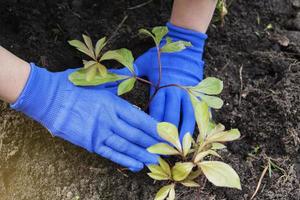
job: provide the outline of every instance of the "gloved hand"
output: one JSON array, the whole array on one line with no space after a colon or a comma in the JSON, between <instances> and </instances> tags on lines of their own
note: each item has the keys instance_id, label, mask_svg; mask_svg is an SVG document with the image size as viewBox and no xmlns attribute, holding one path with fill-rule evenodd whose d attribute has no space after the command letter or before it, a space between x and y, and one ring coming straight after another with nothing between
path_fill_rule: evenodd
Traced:
<instances>
[{"instance_id":1,"label":"gloved hand","mask_svg":"<svg viewBox=\"0 0 300 200\"><path fill-rule=\"evenodd\" d=\"M94 152L102 156L128 168L133 171L138 171L142 169L144 164L157 163L158 156L147 152L146 148L158 142L158 136L156 130L157 122L145 113L139 110L124 100L116 96L108 90L116 90L113 86L112 88L84 87L76 87L68 80L68 76L73 70L56 73L49 72L31 63L31 72L27 82L21 94L15 103L11 105L12 108L22 112L44 125L52 134L84 148L91 152Z\"/></svg>"},{"instance_id":2,"label":"gloved hand","mask_svg":"<svg viewBox=\"0 0 300 200\"><path fill-rule=\"evenodd\" d=\"M193 86L198 84L203 79L204 63L202 57L205 40L208 35L201 33L175 26L170 23L167 23L168 33L161 43L162 47L166 42L165 38L170 37L174 41L181 40L191 42L192 46L182 51L173 53L161 53L162 73L162 78L160 84L161 86L171 84L177 84L187 86ZM159 90L149 106L149 114L157 120L160 121L166 121L172 123L178 127L179 126L181 139L183 138L184 134L188 132L193 133L195 125L194 111L188 95L184 90L176 87L170 87ZM152 82L156 84L158 82L159 72L157 57L157 49L154 47L138 58L135 63L137 75L141 77L145 77ZM128 70L122 69L116 73L128 74ZM150 90L150 95L154 94L154 89L153 86Z\"/></svg>"}]
</instances>

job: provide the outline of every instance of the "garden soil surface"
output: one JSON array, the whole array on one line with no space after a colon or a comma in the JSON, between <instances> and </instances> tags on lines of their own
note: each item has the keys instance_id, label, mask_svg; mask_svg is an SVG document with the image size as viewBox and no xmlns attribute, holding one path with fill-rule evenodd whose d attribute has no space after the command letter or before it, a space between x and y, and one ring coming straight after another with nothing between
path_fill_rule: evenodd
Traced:
<instances>
[{"instance_id":1,"label":"garden soil surface","mask_svg":"<svg viewBox=\"0 0 300 200\"><path fill-rule=\"evenodd\" d=\"M262 180L256 199L271 200L300 200L299 182L300 176L300 64L300 0L256 0L250 1L228 0L229 12L222 27L215 19L208 31L208 39L205 51L206 75L221 78L224 82L224 91L221 96L225 101L224 107L214 113L215 119L230 128L235 127L241 131L241 139L228 145L228 149L222 152L223 160L232 165L241 178L242 190L218 188L203 179L198 180L203 187L196 189L177 188L177 199L190 200L224 200L251 199L269 157L279 167L273 168L271 176L267 173ZM152 181L146 174L146 170L136 174L122 169L117 165L85 150L50 135L46 129L22 114L10 109L8 104L0 102L0 200L7 200L121 200L151 200L161 185ZM24 0L0 0L0 44L23 59L37 63L53 71L57 71L81 65L81 57L74 49L68 45L67 40L81 37L84 32L97 39L105 35L111 37L108 48L126 47L132 50L136 58L153 45L151 39L142 39L137 36L137 29L144 27L148 28L166 23L169 19L172 1L151 1L144 5L142 0L123 1L91 0L46 0L42 1ZM131 102L141 107L145 107L148 97L147 88L139 83L138 88L125 97ZM121 67L113 61L111 67Z\"/></svg>"}]
</instances>

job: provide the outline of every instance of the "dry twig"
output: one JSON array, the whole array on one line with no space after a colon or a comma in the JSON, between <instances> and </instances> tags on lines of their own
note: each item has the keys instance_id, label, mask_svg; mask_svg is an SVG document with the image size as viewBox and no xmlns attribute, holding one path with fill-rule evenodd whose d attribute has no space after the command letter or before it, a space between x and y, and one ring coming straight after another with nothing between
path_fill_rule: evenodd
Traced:
<instances>
[{"instance_id":1,"label":"dry twig","mask_svg":"<svg viewBox=\"0 0 300 200\"><path fill-rule=\"evenodd\" d=\"M254 198L259 190L260 187L263 179L265 175L268 170L269 166L269 164L268 162L264 169L261 175L259 180L255 191L250 199L251 200Z\"/></svg>"}]
</instances>

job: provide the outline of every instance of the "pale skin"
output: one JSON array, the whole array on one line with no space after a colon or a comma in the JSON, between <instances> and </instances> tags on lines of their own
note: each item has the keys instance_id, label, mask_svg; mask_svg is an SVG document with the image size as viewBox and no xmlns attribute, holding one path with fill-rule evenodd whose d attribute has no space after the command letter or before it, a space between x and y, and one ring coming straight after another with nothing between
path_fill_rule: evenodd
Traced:
<instances>
[{"instance_id":1,"label":"pale skin","mask_svg":"<svg viewBox=\"0 0 300 200\"><path fill-rule=\"evenodd\" d=\"M6 102L11 103L15 102L19 96L23 89L26 83L30 73L30 67L29 63L19 58L0 46L0 99ZM216 6L217 0L175 0L173 6L170 22L175 25L196 31L204 33L206 32L211 20Z\"/></svg>"}]
</instances>

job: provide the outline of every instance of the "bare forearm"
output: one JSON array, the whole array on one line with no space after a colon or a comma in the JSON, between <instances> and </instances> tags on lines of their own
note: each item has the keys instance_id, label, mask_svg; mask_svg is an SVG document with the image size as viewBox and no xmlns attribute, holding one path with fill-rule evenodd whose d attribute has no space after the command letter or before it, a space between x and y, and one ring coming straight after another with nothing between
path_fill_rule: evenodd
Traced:
<instances>
[{"instance_id":1,"label":"bare forearm","mask_svg":"<svg viewBox=\"0 0 300 200\"><path fill-rule=\"evenodd\" d=\"M171 22L175 25L179 26L204 33L206 32L211 20L216 6L217 0L174 0L171 18Z\"/></svg>"},{"instance_id":2,"label":"bare forearm","mask_svg":"<svg viewBox=\"0 0 300 200\"><path fill-rule=\"evenodd\" d=\"M0 99L1 99L9 103L14 103L22 91L23 88L26 83L27 80L30 72L30 67L28 63L12 54L1 46L0 47Z\"/></svg>"}]
</instances>

